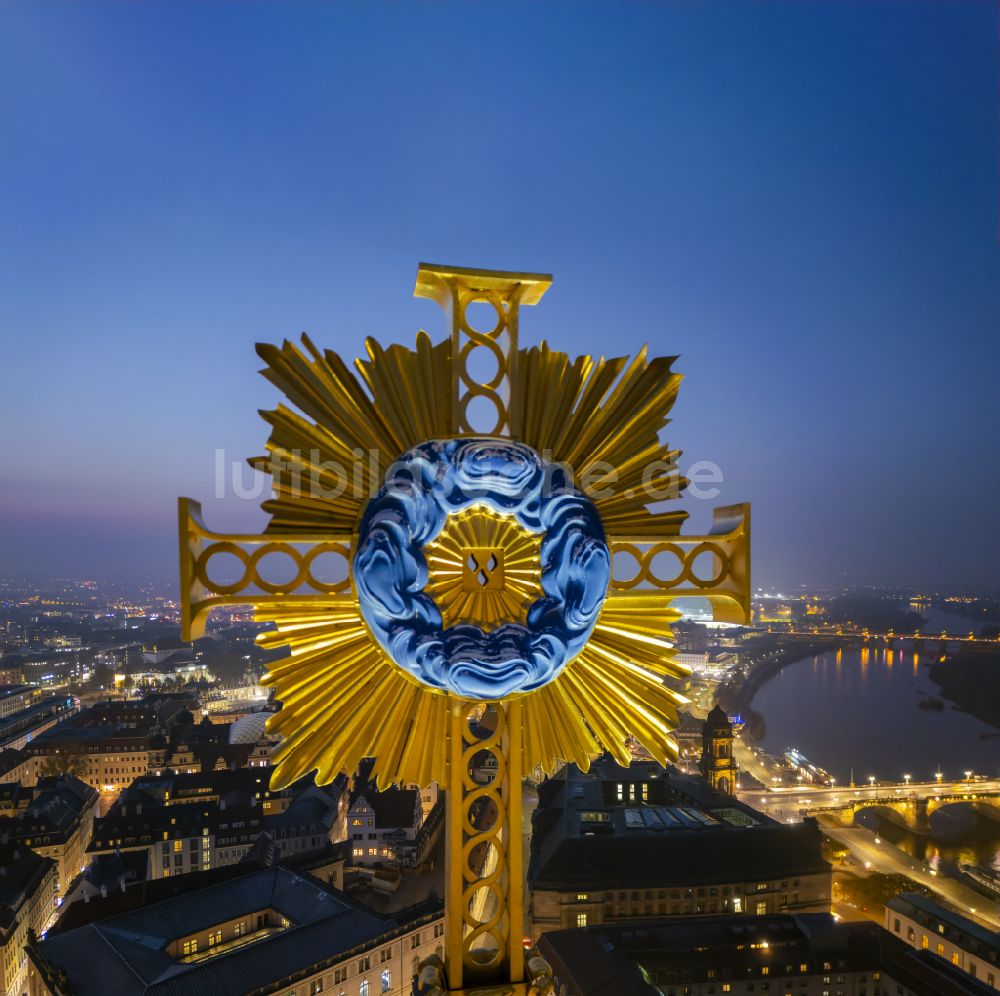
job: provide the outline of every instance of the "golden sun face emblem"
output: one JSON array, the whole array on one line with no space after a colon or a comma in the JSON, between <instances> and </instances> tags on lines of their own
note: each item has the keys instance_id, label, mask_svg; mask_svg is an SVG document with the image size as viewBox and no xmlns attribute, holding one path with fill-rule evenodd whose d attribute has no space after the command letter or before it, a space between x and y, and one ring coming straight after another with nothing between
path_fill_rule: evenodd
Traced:
<instances>
[{"instance_id":1,"label":"golden sun face emblem","mask_svg":"<svg viewBox=\"0 0 1000 996\"><path fill-rule=\"evenodd\" d=\"M440 608L446 627L465 622L491 629L504 622L516 622L525 616L530 605L537 597L541 580L540 552L541 538L526 531L513 520L485 508L471 508L467 513L451 516L436 539L424 549L430 576L426 590Z\"/></svg>"},{"instance_id":2,"label":"golden sun face emblem","mask_svg":"<svg viewBox=\"0 0 1000 996\"><path fill-rule=\"evenodd\" d=\"M550 771L562 760L587 766L605 749L627 764L631 737L663 763L676 756L677 706L685 701L664 682L688 673L675 659L669 626L680 614L670 606L675 593L704 594L734 620L743 617L748 599L744 525L724 517L728 534L684 551L679 531L686 513L661 508L685 486L673 452L660 439L681 380L669 358L571 358L546 346L517 348L518 307L536 303L551 282L544 276L421 266L416 294L438 300L452 316L452 336L436 345L421 331L413 348L366 341L367 357L349 364L310 342L258 346L266 376L290 401L262 414L271 427L266 454L250 462L273 478L268 531L260 538L230 538L207 531L182 499L182 569L186 632L196 632L211 605L253 600L257 619L274 625L258 639L267 648L288 647L291 655L272 664L266 679L283 705L268 726L281 737L272 784L280 787L313 770L322 784L373 756L379 784L445 782L450 716L475 704L518 702L516 733L526 766ZM245 560L247 577L237 586L211 586L205 566L213 551L237 549L235 540L286 551L301 565L294 583L247 594L260 553ZM347 567L341 580L321 584L309 571L320 552L339 555ZM676 557L682 569L671 580L658 577L653 561L664 555ZM715 572L705 581L694 572L694 554L711 550ZM471 304L490 306L492 329L478 330L470 320ZM492 375L473 377L469 356L478 350L494 365ZM616 577L616 560L635 561L629 577Z\"/></svg>"}]
</instances>

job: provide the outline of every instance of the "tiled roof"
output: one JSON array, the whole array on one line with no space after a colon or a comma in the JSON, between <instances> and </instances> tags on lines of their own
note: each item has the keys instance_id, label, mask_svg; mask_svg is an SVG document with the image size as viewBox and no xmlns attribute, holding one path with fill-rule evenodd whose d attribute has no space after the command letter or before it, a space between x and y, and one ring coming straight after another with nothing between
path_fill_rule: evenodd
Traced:
<instances>
[{"instance_id":1,"label":"tiled roof","mask_svg":"<svg viewBox=\"0 0 1000 996\"><path fill-rule=\"evenodd\" d=\"M241 996L326 962L351 949L371 944L400 925L395 920L379 917L314 879L279 866L248 874L66 932L54 934L37 946L41 955L56 968L66 971L69 985L78 996ZM292 920L292 926L204 961L180 964L164 952L169 941L269 907Z\"/></svg>"}]
</instances>

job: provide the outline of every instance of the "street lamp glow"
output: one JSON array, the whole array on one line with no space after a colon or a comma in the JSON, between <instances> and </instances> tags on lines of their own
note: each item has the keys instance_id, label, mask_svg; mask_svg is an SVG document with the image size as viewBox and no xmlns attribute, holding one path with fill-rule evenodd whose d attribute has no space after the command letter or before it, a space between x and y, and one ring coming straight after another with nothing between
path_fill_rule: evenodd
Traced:
<instances>
[{"instance_id":1,"label":"street lamp glow","mask_svg":"<svg viewBox=\"0 0 1000 996\"><path fill-rule=\"evenodd\" d=\"M874 775L869 775L868 780L871 786L874 786L876 780Z\"/></svg>"},{"instance_id":2,"label":"street lamp glow","mask_svg":"<svg viewBox=\"0 0 1000 996\"><path fill-rule=\"evenodd\" d=\"M912 777L910 774L904 774L904 781L908 786L910 782Z\"/></svg>"}]
</instances>

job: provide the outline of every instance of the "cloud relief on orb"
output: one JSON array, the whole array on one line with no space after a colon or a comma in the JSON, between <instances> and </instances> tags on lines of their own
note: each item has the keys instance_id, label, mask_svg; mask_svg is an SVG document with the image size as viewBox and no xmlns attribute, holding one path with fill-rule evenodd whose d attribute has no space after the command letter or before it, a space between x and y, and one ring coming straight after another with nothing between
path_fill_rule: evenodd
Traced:
<instances>
[{"instance_id":1,"label":"cloud relief on orb","mask_svg":"<svg viewBox=\"0 0 1000 996\"><path fill-rule=\"evenodd\" d=\"M493 700L545 686L582 650L600 614L610 579L610 557L599 515L590 500L574 488L559 465L545 465L532 448L503 438L478 437L428 441L408 451L390 468L385 483L367 505L352 566L362 615L379 643L394 662L424 684L469 699ZM513 519L528 532L542 535L540 589L524 620L507 622L488 632L467 621L445 628L439 608L425 591L429 574L423 548L440 534L448 517L480 505Z\"/></svg>"}]
</instances>

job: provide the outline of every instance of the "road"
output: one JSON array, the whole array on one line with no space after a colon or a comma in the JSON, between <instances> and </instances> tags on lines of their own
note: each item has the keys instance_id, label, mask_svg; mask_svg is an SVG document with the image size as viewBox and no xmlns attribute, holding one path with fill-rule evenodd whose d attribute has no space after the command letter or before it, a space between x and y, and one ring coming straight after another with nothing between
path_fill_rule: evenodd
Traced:
<instances>
[{"instance_id":1,"label":"road","mask_svg":"<svg viewBox=\"0 0 1000 996\"><path fill-rule=\"evenodd\" d=\"M865 828L856 827L848 828L838 827L823 820L824 833L845 848L864 866L881 872L905 875L927 888L964 915L993 930L1000 930L1000 904L983 896L953 879L933 874L922 864Z\"/></svg>"},{"instance_id":2,"label":"road","mask_svg":"<svg viewBox=\"0 0 1000 996\"><path fill-rule=\"evenodd\" d=\"M801 819L801 813L848 805L855 801L908 801L914 799L939 797L973 799L979 796L1000 794L1000 780L975 779L950 782L915 782L899 784L860 785L855 787L806 785L788 786L776 786L770 789L741 791L739 795L740 800L777 819Z\"/></svg>"}]
</instances>

